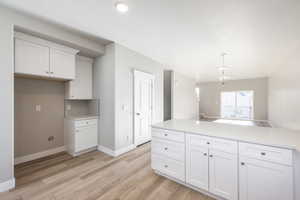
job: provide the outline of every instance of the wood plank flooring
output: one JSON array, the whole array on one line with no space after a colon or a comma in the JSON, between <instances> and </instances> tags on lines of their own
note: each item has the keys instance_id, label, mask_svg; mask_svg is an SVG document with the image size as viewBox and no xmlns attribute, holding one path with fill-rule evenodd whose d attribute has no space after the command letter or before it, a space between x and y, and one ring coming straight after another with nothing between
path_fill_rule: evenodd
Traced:
<instances>
[{"instance_id":1,"label":"wood plank flooring","mask_svg":"<svg viewBox=\"0 0 300 200\"><path fill-rule=\"evenodd\" d=\"M92 152L73 158L66 153L62 153L15 166L16 188L8 192L0 193L0 200L213 200L213 199L155 174L151 168L150 163L150 144L145 144L135 150L116 158L111 157L103 153L96 151Z\"/></svg>"}]
</instances>

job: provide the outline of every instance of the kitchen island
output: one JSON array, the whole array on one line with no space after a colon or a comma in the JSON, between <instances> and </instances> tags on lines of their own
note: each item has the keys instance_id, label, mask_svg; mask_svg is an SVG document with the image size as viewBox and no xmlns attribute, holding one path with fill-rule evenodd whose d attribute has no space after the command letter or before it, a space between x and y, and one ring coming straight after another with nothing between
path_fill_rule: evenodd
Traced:
<instances>
[{"instance_id":1,"label":"kitchen island","mask_svg":"<svg viewBox=\"0 0 300 200\"><path fill-rule=\"evenodd\" d=\"M217 199L240 200L265 200L269 199L276 200L294 200L299 198L299 169L300 133L296 131L290 131L284 129L234 125L192 120L170 120L165 122L152 125L152 168L159 174L206 194Z\"/></svg>"}]
</instances>

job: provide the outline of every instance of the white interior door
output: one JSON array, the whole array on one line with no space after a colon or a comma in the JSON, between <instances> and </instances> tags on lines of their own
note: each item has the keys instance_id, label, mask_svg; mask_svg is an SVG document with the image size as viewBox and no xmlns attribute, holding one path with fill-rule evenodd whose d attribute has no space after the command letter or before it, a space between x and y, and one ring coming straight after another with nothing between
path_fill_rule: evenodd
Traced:
<instances>
[{"instance_id":1,"label":"white interior door","mask_svg":"<svg viewBox=\"0 0 300 200\"><path fill-rule=\"evenodd\" d=\"M153 92L154 76L150 74L138 71L134 71L134 138L135 136L134 140L135 145L139 145L149 141L151 140L151 129L153 106Z\"/></svg>"}]
</instances>

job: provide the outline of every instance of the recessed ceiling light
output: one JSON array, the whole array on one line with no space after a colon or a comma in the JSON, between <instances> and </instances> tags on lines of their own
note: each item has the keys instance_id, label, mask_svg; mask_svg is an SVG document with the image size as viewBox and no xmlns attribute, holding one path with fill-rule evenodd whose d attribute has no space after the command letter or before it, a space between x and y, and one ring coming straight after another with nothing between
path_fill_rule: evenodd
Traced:
<instances>
[{"instance_id":1,"label":"recessed ceiling light","mask_svg":"<svg viewBox=\"0 0 300 200\"><path fill-rule=\"evenodd\" d=\"M118 11L122 13L126 13L128 10L128 5L126 3L119 1L115 3L115 7Z\"/></svg>"}]
</instances>

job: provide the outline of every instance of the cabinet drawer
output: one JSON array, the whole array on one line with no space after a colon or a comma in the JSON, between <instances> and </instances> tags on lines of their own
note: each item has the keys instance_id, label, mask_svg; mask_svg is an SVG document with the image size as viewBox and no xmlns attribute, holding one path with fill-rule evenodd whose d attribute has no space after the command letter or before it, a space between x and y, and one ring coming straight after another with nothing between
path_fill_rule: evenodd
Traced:
<instances>
[{"instance_id":1,"label":"cabinet drawer","mask_svg":"<svg viewBox=\"0 0 300 200\"><path fill-rule=\"evenodd\" d=\"M190 145L195 146L199 146L207 148L214 150L218 150L224 152L235 154L237 154L238 145L237 142L229 140L221 139L210 137L188 134L190 138Z\"/></svg>"},{"instance_id":2,"label":"cabinet drawer","mask_svg":"<svg viewBox=\"0 0 300 200\"><path fill-rule=\"evenodd\" d=\"M153 169L158 171L169 176L177 179L183 181L185 181L185 166L183 162L175 161L177 160L170 159L166 157L157 155L158 154L152 154L152 160L151 164Z\"/></svg>"},{"instance_id":3,"label":"cabinet drawer","mask_svg":"<svg viewBox=\"0 0 300 200\"><path fill-rule=\"evenodd\" d=\"M166 156L172 159L178 160L183 162L185 157L185 148L184 144L170 141L159 139L154 137L151 143L151 147L152 153L164 156Z\"/></svg>"},{"instance_id":4,"label":"cabinet drawer","mask_svg":"<svg viewBox=\"0 0 300 200\"><path fill-rule=\"evenodd\" d=\"M96 125L98 120L96 119L91 119L89 120L79 120L75 121L75 127L81 127L85 126Z\"/></svg>"},{"instance_id":5,"label":"cabinet drawer","mask_svg":"<svg viewBox=\"0 0 300 200\"><path fill-rule=\"evenodd\" d=\"M179 142L183 143L185 141L184 137L184 133L182 132L173 131L161 129L152 128L152 137L155 138L167 139L172 141Z\"/></svg>"},{"instance_id":6,"label":"cabinet drawer","mask_svg":"<svg viewBox=\"0 0 300 200\"><path fill-rule=\"evenodd\" d=\"M292 156L292 152L291 150L273 147L268 146L251 144L247 143L239 143L239 153L240 155L258 159L263 160L270 161L276 163L288 165L292 165L292 160L293 160Z\"/></svg>"}]
</instances>

